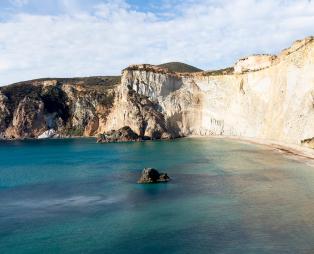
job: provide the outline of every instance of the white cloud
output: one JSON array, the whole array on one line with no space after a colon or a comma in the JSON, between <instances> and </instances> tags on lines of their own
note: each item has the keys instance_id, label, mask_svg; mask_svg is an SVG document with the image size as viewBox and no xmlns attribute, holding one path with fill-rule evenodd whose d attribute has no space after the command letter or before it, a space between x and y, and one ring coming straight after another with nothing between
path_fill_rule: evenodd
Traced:
<instances>
[{"instance_id":1,"label":"white cloud","mask_svg":"<svg viewBox=\"0 0 314 254\"><path fill-rule=\"evenodd\" d=\"M27 4L29 1L30 0L10 0L10 2L14 5L18 7L20 7Z\"/></svg>"},{"instance_id":2,"label":"white cloud","mask_svg":"<svg viewBox=\"0 0 314 254\"><path fill-rule=\"evenodd\" d=\"M157 14L138 12L122 1L94 6L93 12L87 12L77 6L77 2L72 0L62 0L68 10L74 5L76 11L60 16L42 16L26 14L17 14L9 20L0 23L0 85L27 79L43 77L63 77L119 74L122 68L134 63L160 63L168 61L182 61L206 69L231 66L239 57L254 53L275 53L279 50L288 46L295 40L314 34L314 4L305 0L292 1L262 0L215 1L211 0L185 1L185 4L173 6L173 11L170 19L161 19Z\"/></svg>"},{"instance_id":3,"label":"white cloud","mask_svg":"<svg viewBox=\"0 0 314 254\"><path fill-rule=\"evenodd\" d=\"M9 67L8 63L0 60L0 73L2 71L6 71Z\"/></svg>"}]
</instances>

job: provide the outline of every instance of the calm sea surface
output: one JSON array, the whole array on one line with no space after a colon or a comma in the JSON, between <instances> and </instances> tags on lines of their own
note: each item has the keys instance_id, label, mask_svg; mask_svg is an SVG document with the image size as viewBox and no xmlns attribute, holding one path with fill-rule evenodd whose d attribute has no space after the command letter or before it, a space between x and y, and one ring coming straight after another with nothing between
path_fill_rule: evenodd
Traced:
<instances>
[{"instance_id":1,"label":"calm sea surface","mask_svg":"<svg viewBox=\"0 0 314 254\"><path fill-rule=\"evenodd\" d=\"M314 168L293 159L260 146L225 140L224 139L182 139L174 141L114 144L96 144L94 139L0 142L0 254L37 253L118 253L141 253L150 254L175 253L264 254L269 253L314 254ZM173 181L167 184L151 185L141 185L135 184L143 167L155 167L172 175Z\"/></svg>"}]
</instances>

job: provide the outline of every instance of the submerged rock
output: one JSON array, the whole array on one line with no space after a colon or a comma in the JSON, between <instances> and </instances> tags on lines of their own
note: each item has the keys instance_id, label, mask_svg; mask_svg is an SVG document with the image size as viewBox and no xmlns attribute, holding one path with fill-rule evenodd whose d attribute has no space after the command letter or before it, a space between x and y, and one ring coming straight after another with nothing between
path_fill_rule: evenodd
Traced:
<instances>
[{"instance_id":1,"label":"submerged rock","mask_svg":"<svg viewBox=\"0 0 314 254\"><path fill-rule=\"evenodd\" d=\"M142 139L139 135L134 132L130 127L126 126L118 130L113 130L100 135L97 141L99 143L103 143L122 142L137 141L141 141Z\"/></svg>"},{"instance_id":2,"label":"submerged rock","mask_svg":"<svg viewBox=\"0 0 314 254\"><path fill-rule=\"evenodd\" d=\"M170 177L166 174L168 173L159 173L156 169L152 168L144 168L144 169L140 178L138 181L138 183L142 184L153 183L161 183L170 181Z\"/></svg>"}]
</instances>

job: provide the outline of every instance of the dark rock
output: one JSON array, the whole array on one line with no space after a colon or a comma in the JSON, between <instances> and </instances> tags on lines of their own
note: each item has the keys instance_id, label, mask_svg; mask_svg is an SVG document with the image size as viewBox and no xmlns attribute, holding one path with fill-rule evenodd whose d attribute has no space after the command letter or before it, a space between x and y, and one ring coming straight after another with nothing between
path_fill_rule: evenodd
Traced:
<instances>
[{"instance_id":1,"label":"dark rock","mask_svg":"<svg viewBox=\"0 0 314 254\"><path fill-rule=\"evenodd\" d=\"M104 143L121 142L140 141L142 141L142 138L131 129L130 127L126 126L118 130L113 130L100 135L97 141L99 143Z\"/></svg>"},{"instance_id":2,"label":"dark rock","mask_svg":"<svg viewBox=\"0 0 314 254\"><path fill-rule=\"evenodd\" d=\"M160 183L167 182L171 179L170 178L167 174L168 173L159 173L156 169L152 168L144 168L144 169L140 178L138 181L138 183L143 184L156 183Z\"/></svg>"}]
</instances>

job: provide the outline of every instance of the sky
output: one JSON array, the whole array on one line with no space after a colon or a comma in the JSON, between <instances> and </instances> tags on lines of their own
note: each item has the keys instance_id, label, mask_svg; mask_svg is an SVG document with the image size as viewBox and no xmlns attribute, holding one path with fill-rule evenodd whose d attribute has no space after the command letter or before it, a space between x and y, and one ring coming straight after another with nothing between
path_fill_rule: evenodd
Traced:
<instances>
[{"instance_id":1,"label":"sky","mask_svg":"<svg viewBox=\"0 0 314 254\"><path fill-rule=\"evenodd\" d=\"M251 54L266 53L276 54L281 50L290 46L294 41L314 34L314 2L309 0L154 0L24 0L0 0L0 86L24 80L47 77L71 77L105 75L119 75L122 69L131 64L145 63L158 64L173 61L185 62L205 70L211 70L232 66L238 59Z\"/></svg>"}]
</instances>

